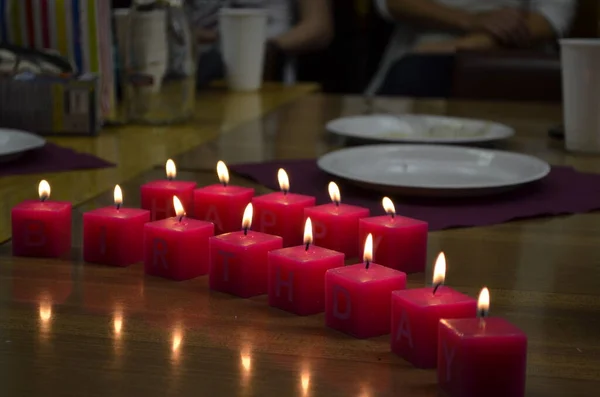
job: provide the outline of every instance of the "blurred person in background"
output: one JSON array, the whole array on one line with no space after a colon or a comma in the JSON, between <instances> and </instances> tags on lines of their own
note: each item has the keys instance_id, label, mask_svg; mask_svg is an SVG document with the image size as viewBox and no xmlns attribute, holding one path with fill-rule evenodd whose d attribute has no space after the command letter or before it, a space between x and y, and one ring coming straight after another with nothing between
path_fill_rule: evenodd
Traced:
<instances>
[{"instance_id":1,"label":"blurred person in background","mask_svg":"<svg viewBox=\"0 0 600 397\"><path fill-rule=\"evenodd\" d=\"M453 55L457 50L490 50L502 48L542 48L568 33L576 8L577 0L374 0L378 12L385 18L395 23L395 28L378 69L367 90L366 95L397 95L421 97L448 97L452 73Z\"/></svg>"},{"instance_id":2,"label":"blurred person in background","mask_svg":"<svg viewBox=\"0 0 600 397\"><path fill-rule=\"evenodd\" d=\"M218 45L218 13L220 8L226 7L259 8L265 9L268 15L267 38L268 36L264 79L269 80L281 80L287 83L293 83L295 79L295 72L293 62L293 55L319 50L328 46L333 36L333 25L329 0L185 0L189 11L193 31L197 40L199 53L197 83L200 88L213 80L222 78L224 74L224 67Z\"/></svg>"}]
</instances>

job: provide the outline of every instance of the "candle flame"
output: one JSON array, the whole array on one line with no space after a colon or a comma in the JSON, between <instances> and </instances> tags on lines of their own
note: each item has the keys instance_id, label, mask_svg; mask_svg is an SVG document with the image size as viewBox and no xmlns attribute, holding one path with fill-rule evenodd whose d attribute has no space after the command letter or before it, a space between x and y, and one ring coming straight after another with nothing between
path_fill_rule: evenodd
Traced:
<instances>
[{"instance_id":1,"label":"candle flame","mask_svg":"<svg viewBox=\"0 0 600 397\"><path fill-rule=\"evenodd\" d=\"M227 185L229 182L230 176L229 178L229 173L228 169L226 165L223 161L218 161L216 169L217 171L218 178L221 184Z\"/></svg>"},{"instance_id":2,"label":"candle flame","mask_svg":"<svg viewBox=\"0 0 600 397\"><path fill-rule=\"evenodd\" d=\"M337 205L341 202L341 196L339 188L335 182L330 182L328 186L328 190L331 201Z\"/></svg>"},{"instance_id":3,"label":"candle flame","mask_svg":"<svg viewBox=\"0 0 600 397\"><path fill-rule=\"evenodd\" d=\"M487 287L483 287L479 295L477 307L481 317L482 317L486 316L489 310L490 304L490 295L489 291Z\"/></svg>"},{"instance_id":4,"label":"candle flame","mask_svg":"<svg viewBox=\"0 0 600 397\"><path fill-rule=\"evenodd\" d=\"M241 364L243 368L246 372L249 372L251 369L251 364L252 360L251 359L251 355L247 353L242 353L240 359L241 357Z\"/></svg>"},{"instance_id":5,"label":"candle flame","mask_svg":"<svg viewBox=\"0 0 600 397\"><path fill-rule=\"evenodd\" d=\"M366 239L364 249L363 257L363 261L366 263L372 262L373 258L373 234L369 233Z\"/></svg>"},{"instance_id":6,"label":"candle flame","mask_svg":"<svg viewBox=\"0 0 600 397\"><path fill-rule=\"evenodd\" d=\"M253 208L252 203L249 203L246 207L244 211L242 222L242 228L245 230L250 229L252 222L253 212Z\"/></svg>"},{"instance_id":7,"label":"candle flame","mask_svg":"<svg viewBox=\"0 0 600 397\"><path fill-rule=\"evenodd\" d=\"M310 385L310 373L307 371L303 371L301 374L301 384L302 390L304 395L308 394L309 389Z\"/></svg>"},{"instance_id":8,"label":"candle flame","mask_svg":"<svg viewBox=\"0 0 600 397\"><path fill-rule=\"evenodd\" d=\"M42 323L47 323L51 320L52 316L52 305L48 302L41 302L39 308L39 316Z\"/></svg>"},{"instance_id":9,"label":"candle flame","mask_svg":"<svg viewBox=\"0 0 600 397\"><path fill-rule=\"evenodd\" d=\"M173 160L172 159L168 159L166 163L166 174L168 179L174 179L176 176L176 166Z\"/></svg>"},{"instance_id":10,"label":"candle flame","mask_svg":"<svg viewBox=\"0 0 600 397\"><path fill-rule=\"evenodd\" d=\"M180 200L177 196L173 196L173 204L176 215L176 216L181 218L181 217L185 216L185 211L183 206Z\"/></svg>"},{"instance_id":11,"label":"candle flame","mask_svg":"<svg viewBox=\"0 0 600 397\"><path fill-rule=\"evenodd\" d=\"M41 180L39 183L38 190L39 196L41 200L44 200L50 197L51 189L49 183L45 180Z\"/></svg>"},{"instance_id":12,"label":"candle flame","mask_svg":"<svg viewBox=\"0 0 600 397\"><path fill-rule=\"evenodd\" d=\"M113 319L113 323L114 333L117 338L121 336L123 324L123 315L121 311L117 310L115 314Z\"/></svg>"},{"instance_id":13,"label":"candle flame","mask_svg":"<svg viewBox=\"0 0 600 397\"><path fill-rule=\"evenodd\" d=\"M382 200L382 205L386 213L392 216L394 216L396 213L395 207L391 199L387 197L384 197Z\"/></svg>"},{"instance_id":14,"label":"candle flame","mask_svg":"<svg viewBox=\"0 0 600 397\"><path fill-rule=\"evenodd\" d=\"M306 220L304 230L304 236L303 241L305 245L310 245L313 241L312 221L311 220L309 216Z\"/></svg>"},{"instance_id":15,"label":"candle flame","mask_svg":"<svg viewBox=\"0 0 600 397\"><path fill-rule=\"evenodd\" d=\"M278 171L278 180L281 192L287 193L289 191L290 187L289 178L287 173L284 169L280 168Z\"/></svg>"},{"instance_id":16,"label":"candle flame","mask_svg":"<svg viewBox=\"0 0 600 397\"><path fill-rule=\"evenodd\" d=\"M183 338L183 333L182 331L179 327L174 331L172 339L172 352L176 354L179 350L181 346Z\"/></svg>"},{"instance_id":17,"label":"candle flame","mask_svg":"<svg viewBox=\"0 0 600 397\"><path fill-rule=\"evenodd\" d=\"M433 284L434 286L443 284L445 280L446 266L446 260L444 252L440 252L436 260L434 268L433 279Z\"/></svg>"},{"instance_id":18,"label":"candle flame","mask_svg":"<svg viewBox=\"0 0 600 397\"><path fill-rule=\"evenodd\" d=\"M114 202L116 206L118 206L122 205L123 201L123 198L122 191L119 185L117 184L114 189Z\"/></svg>"}]
</instances>

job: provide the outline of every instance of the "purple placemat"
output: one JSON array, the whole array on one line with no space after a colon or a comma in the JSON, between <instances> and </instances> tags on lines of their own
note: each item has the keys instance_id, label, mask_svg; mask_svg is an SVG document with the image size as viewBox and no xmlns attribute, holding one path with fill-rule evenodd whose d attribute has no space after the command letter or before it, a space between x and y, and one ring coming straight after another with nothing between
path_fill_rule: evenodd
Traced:
<instances>
[{"instance_id":1,"label":"purple placemat","mask_svg":"<svg viewBox=\"0 0 600 397\"><path fill-rule=\"evenodd\" d=\"M550 174L544 180L501 195L475 198L446 200L436 199L415 199L405 200L395 199L396 212L400 215L415 218L428 222L431 231L457 227L483 226L504 223L516 219L589 212L600 208L600 175L579 172L569 167L552 167ZM278 168L285 168L290 178L291 192L315 196L318 204L330 202L326 186L332 178L317 167L315 160L295 160L288 161L233 165L229 167L239 175L247 177L273 190L279 190L276 176ZM372 215L384 213L381 204L381 195L341 182L337 181L340 186L343 202L369 208Z\"/></svg>"},{"instance_id":2,"label":"purple placemat","mask_svg":"<svg viewBox=\"0 0 600 397\"><path fill-rule=\"evenodd\" d=\"M58 172L87 169L114 167L116 165L106 161L90 154L80 153L68 148L62 147L48 142L42 148L28 152L13 161L4 163L0 163L0 176L32 174Z\"/></svg>"}]
</instances>

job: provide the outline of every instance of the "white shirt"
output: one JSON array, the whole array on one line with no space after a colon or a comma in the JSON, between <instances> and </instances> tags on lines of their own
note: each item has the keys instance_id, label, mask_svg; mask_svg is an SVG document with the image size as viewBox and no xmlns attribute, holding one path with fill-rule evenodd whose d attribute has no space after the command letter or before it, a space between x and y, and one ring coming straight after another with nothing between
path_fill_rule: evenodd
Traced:
<instances>
[{"instance_id":1,"label":"white shirt","mask_svg":"<svg viewBox=\"0 0 600 397\"><path fill-rule=\"evenodd\" d=\"M520 8L525 3L529 3L530 10L539 13L545 17L553 27L559 37L565 36L569 28L575 12L576 0L444 0L433 0L438 3L471 12L484 12L504 8ZM377 72L366 91L366 95L375 95L392 65L403 56L421 43L432 41L447 40L457 37L452 33L416 27L398 22L391 37ZM386 19L394 21L387 7L387 0L374 0L378 12Z\"/></svg>"}]
</instances>

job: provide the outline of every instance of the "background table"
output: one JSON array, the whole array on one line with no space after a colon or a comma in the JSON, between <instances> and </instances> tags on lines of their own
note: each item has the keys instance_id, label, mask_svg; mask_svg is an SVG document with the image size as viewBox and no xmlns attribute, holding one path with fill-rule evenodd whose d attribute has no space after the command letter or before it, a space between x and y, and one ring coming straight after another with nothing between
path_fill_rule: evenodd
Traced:
<instances>
[{"instance_id":1,"label":"background table","mask_svg":"<svg viewBox=\"0 0 600 397\"><path fill-rule=\"evenodd\" d=\"M0 249L0 377L3 396L187 396L438 396L434 371L417 370L389 352L389 336L359 341L323 327L323 316L298 317L268 307L264 296L246 300L208 291L206 277L179 283L144 276L140 264L122 270L81 263L81 212L112 202L112 185L134 175L122 164L117 171L82 172L74 188L104 187L105 193L77 207L74 218L75 246L72 262L11 258L7 244ZM429 264L442 249L449 259L447 283L475 297L484 283L492 290L492 314L506 317L529 334L528 396L594 396L600 389L600 249L600 217L599 213L513 222L491 227L452 230L430 233ZM179 130L170 129L185 142L173 149L167 143L147 144L145 139L121 149L113 160L127 162L128 156L152 158L146 164L160 166L122 184L127 205L137 204L140 183L162 177L165 156L198 146L176 157L182 179L192 179L201 184L215 183L214 167L217 159L233 162L316 157L341 143L324 132L324 122L335 117L368 111L362 98L325 96L313 94L277 107L270 113L258 112L228 130L218 118ZM534 154L555 164L572 165L582 170L600 172L599 157L565 155L560 144L547 138L547 130L560 122L561 108L551 105L398 100L377 100L377 109L495 119L517 128L517 137L503 147ZM431 277L431 265L426 273L409 276L409 287L421 286ZM197 146L196 128L213 138ZM157 131L150 128L144 136L150 139ZM235 177L231 183L253 185ZM88 140L90 147L107 139ZM106 172L101 181L92 179ZM215 93L214 101L224 100Z\"/></svg>"}]
</instances>

